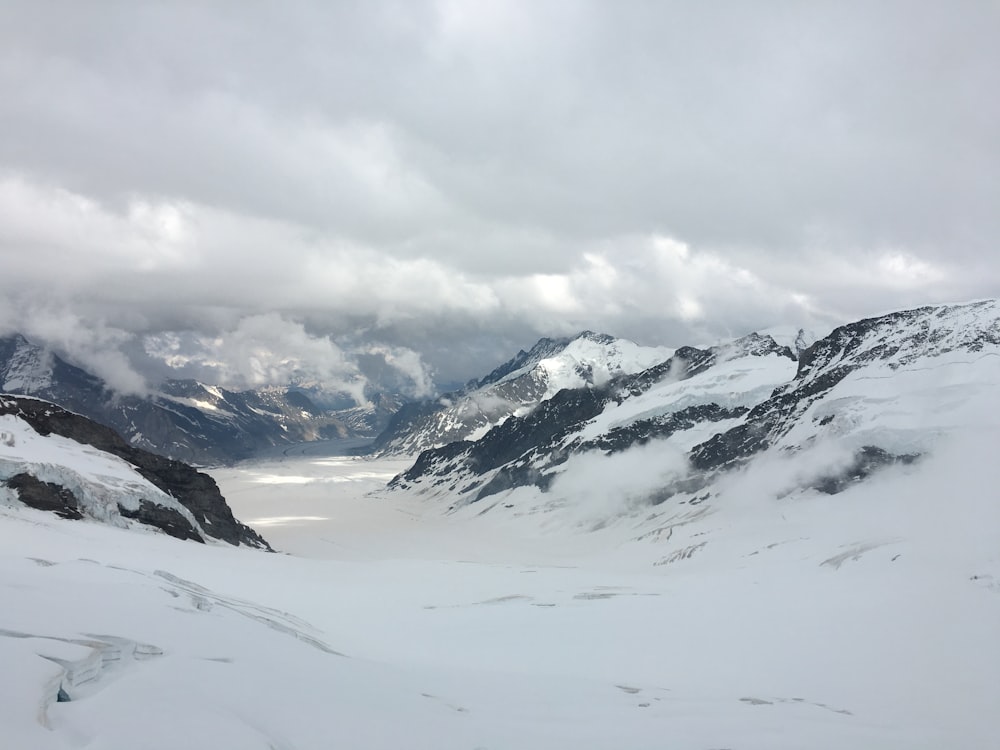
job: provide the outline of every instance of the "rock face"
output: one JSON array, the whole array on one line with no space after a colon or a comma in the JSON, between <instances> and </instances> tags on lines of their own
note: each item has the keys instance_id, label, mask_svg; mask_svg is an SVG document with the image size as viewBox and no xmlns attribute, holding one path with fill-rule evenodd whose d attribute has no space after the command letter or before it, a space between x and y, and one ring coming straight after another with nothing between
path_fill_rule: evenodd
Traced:
<instances>
[{"instance_id":1,"label":"rock face","mask_svg":"<svg viewBox=\"0 0 1000 750\"><path fill-rule=\"evenodd\" d=\"M35 509L53 512L63 518L78 520L84 517L79 508L79 501L71 490L51 482L44 482L25 472L10 477L6 481L7 486L16 491L20 500L26 505Z\"/></svg>"},{"instance_id":2,"label":"rock face","mask_svg":"<svg viewBox=\"0 0 1000 750\"><path fill-rule=\"evenodd\" d=\"M0 338L0 392L33 396L57 403L115 429L133 446L197 465L223 464L245 459L272 447L315 440L355 437L375 437L387 424L400 403L398 397L374 395L370 404L360 407L345 402L319 406L316 395L304 389L274 388L236 392L190 380L170 380L162 384L158 392L145 397L115 394L98 378L18 335Z\"/></svg>"},{"instance_id":3,"label":"rock face","mask_svg":"<svg viewBox=\"0 0 1000 750\"><path fill-rule=\"evenodd\" d=\"M602 387L615 378L641 371L668 358L672 350L661 348L643 347L627 340L586 331L573 338L553 339L543 338L528 351L522 351L478 381L471 381L462 389L440 398L404 405L375 442L374 449L377 453L412 454L460 440L473 440L486 434L488 430L513 416L523 416L564 389Z\"/></svg>"},{"instance_id":4,"label":"rock face","mask_svg":"<svg viewBox=\"0 0 1000 750\"><path fill-rule=\"evenodd\" d=\"M53 450L28 451L18 450L17 439L11 431L10 445L0 451L0 470L5 464L24 469L6 477L5 482L29 506L57 512L67 517L78 517L88 514L112 521L119 516L159 528L176 537L201 541L210 537L236 545L270 549L267 543L253 530L236 520L212 478L183 463L145 451L126 442L112 429L50 403L37 399L0 395L0 415L14 418L13 426L25 425L42 438L53 436L72 442L58 442L53 459ZM143 480L109 486L96 471L88 471L96 457L107 462L111 456L130 467ZM63 477L63 485L38 475ZM84 490L74 490L65 484L71 484ZM36 454L45 460L31 460ZM84 446L94 450L79 449Z\"/></svg>"},{"instance_id":5,"label":"rock face","mask_svg":"<svg viewBox=\"0 0 1000 750\"><path fill-rule=\"evenodd\" d=\"M990 300L963 305L926 307L863 320L841 327L795 354L769 337L753 334L728 345L706 349L682 346L670 359L635 374L619 376L600 386L562 390L527 413L512 415L478 439L457 442L421 453L411 468L394 479L389 487L446 502L452 509L497 496L515 498L518 487L544 494L587 459L632 454L650 444L659 452L643 454L644 458L678 466L646 492L644 503L653 506L675 496L695 505L710 497L713 482L761 457L811 456L799 480L799 488L834 494L888 467L909 465L932 449L959 413L975 413L978 395L993 391L1000 382L1000 301Z\"/></svg>"}]
</instances>

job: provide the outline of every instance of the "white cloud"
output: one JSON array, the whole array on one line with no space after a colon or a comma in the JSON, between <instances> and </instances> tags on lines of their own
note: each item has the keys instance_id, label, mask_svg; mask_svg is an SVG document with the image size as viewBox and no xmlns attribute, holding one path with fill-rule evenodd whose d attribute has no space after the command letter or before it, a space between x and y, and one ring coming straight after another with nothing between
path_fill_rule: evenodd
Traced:
<instances>
[{"instance_id":1,"label":"white cloud","mask_svg":"<svg viewBox=\"0 0 1000 750\"><path fill-rule=\"evenodd\" d=\"M329 390L348 393L359 403L365 403L364 389L366 382L353 358L327 337L310 335L301 323L288 320L276 313L246 316L231 330L218 331L211 335L187 331L183 337L176 333L152 334L145 337L145 351L151 357L159 360L176 371L177 377L190 377L236 389L242 389L299 384L317 384Z\"/></svg>"},{"instance_id":2,"label":"white cloud","mask_svg":"<svg viewBox=\"0 0 1000 750\"><path fill-rule=\"evenodd\" d=\"M69 309L53 306L40 306L29 309L8 310L2 311L13 316L0 323L0 331L20 332L32 341L52 347L71 362L104 380L111 389L123 394L145 395L149 389L145 377L135 369L122 349L132 338L130 334L99 319L83 320Z\"/></svg>"},{"instance_id":3,"label":"white cloud","mask_svg":"<svg viewBox=\"0 0 1000 750\"><path fill-rule=\"evenodd\" d=\"M241 319L273 314L342 340L416 349L444 379L472 377L540 335L596 329L676 346L785 322L836 322L903 306L1000 295L998 160L999 105L987 93L1000 88L996 15L983 6L893 2L868 6L838 3L766 6L660 3L611 8L603 3L414 2L304 3L292 11L255 5L234 18L210 3L64 10L56 23L36 2L11 2L0 35L0 227L0 291L13 307L63 306L81 320L139 336L238 329ZM265 379L275 364L242 376Z\"/></svg>"}]
</instances>

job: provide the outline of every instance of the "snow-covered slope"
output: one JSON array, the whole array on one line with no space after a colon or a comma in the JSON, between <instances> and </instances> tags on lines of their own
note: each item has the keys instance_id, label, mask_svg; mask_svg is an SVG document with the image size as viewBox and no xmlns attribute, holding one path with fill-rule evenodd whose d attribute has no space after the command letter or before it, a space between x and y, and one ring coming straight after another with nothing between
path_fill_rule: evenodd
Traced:
<instances>
[{"instance_id":1,"label":"snow-covered slope","mask_svg":"<svg viewBox=\"0 0 1000 750\"><path fill-rule=\"evenodd\" d=\"M863 320L838 328L801 354L795 378L750 412L743 423L695 448L690 455L695 469L712 470L738 465L763 450L794 452L826 441L857 450L869 445L892 454L919 454L932 449L936 439L956 425L976 424L1000 378L1000 301L988 300L969 304L926 307Z\"/></svg>"},{"instance_id":2,"label":"snow-covered slope","mask_svg":"<svg viewBox=\"0 0 1000 750\"><path fill-rule=\"evenodd\" d=\"M85 518L124 528L139 524L160 529L173 536L202 542L212 538L266 549L267 545L255 532L236 521L211 478L177 462L129 446L110 429L44 401L22 397L0 396L0 501L13 506L26 506L54 512L67 519Z\"/></svg>"},{"instance_id":3,"label":"snow-covered slope","mask_svg":"<svg viewBox=\"0 0 1000 750\"><path fill-rule=\"evenodd\" d=\"M653 506L672 496L705 497L722 473L743 466L758 454L810 456L817 465L809 481L832 492L887 465L915 462L954 428L994 418L984 404L1000 380L1000 302L986 301L964 305L929 307L861 321L839 328L803 351L796 362L787 347L780 347L769 337L754 335L727 346L704 350L682 347L670 361L630 378L617 379L604 389L566 391L526 416L512 418L477 441L459 442L421 455L412 468L393 480L392 487L439 499L452 509L492 497L491 503L506 502L505 493L529 485L546 492L593 457L632 451L654 440L657 452L645 451L645 459L673 467L647 489L647 502Z\"/></svg>"},{"instance_id":4,"label":"snow-covered slope","mask_svg":"<svg viewBox=\"0 0 1000 750\"><path fill-rule=\"evenodd\" d=\"M627 340L586 331L571 339L542 339L528 352L523 351L479 381L474 381L461 391L449 394L440 399L406 406L397 415L376 442L376 450L383 454L413 454L459 440L474 440L511 416L524 415L562 390L604 386L614 378L642 371L669 358L673 350L660 347L644 347Z\"/></svg>"},{"instance_id":5,"label":"snow-covered slope","mask_svg":"<svg viewBox=\"0 0 1000 750\"><path fill-rule=\"evenodd\" d=\"M447 516L396 492L375 499L362 495L400 464L342 458L246 465L215 472L238 514L264 522L290 554L264 555L226 545L194 545L99 525L61 521L46 513L0 509L0 723L3 747L60 750L72 748L235 750L362 748L366 750L504 748L531 750L679 749L802 750L995 750L1000 739L994 708L1000 701L1000 512L993 489L1000 483L995 424L982 442L950 441L918 464L881 473L832 497L811 490L778 498L771 487L790 477L794 461L758 473L740 472L712 504L668 502L623 516L630 481L659 468L654 445L641 457L618 452L580 480L572 506L540 515L469 506Z\"/></svg>"}]
</instances>

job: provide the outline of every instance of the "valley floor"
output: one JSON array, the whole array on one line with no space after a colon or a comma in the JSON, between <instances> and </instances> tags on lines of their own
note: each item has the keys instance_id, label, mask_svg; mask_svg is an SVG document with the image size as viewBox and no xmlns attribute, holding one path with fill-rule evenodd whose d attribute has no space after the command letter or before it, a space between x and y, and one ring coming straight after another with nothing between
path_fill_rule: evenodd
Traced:
<instances>
[{"instance_id":1,"label":"valley floor","mask_svg":"<svg viewBox=\"0 0 1000 750\"><path fill-rule=\"evenodd\" d=\"M450 515L409 496L375 491L407 463L336 457L288 457L213 472L237 517L258 529L280 554L177 541L158 534L59 520L41 512L0 507L0 746L14 750L174 748L317 750L321 748L653 749L904 748L985 750L1000 746L1000 551L996 546L1000 517L988 483L998 471L982 461L984 475L935 479L934 465L837 496L807 495L775 502L732 501L728 508L688 507L625 514L599 523L540 505L464 509Z\"/></svg>"}]
</instances>

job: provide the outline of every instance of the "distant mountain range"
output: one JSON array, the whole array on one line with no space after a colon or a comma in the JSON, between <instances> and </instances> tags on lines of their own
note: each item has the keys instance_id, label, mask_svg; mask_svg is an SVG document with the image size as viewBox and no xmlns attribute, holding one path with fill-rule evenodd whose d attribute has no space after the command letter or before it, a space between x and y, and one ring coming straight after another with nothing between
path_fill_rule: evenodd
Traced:
<instances>
[{"instance_id":1,"label":"distant mountain range","mask_svg":"<svg viewBox=\"0 0 1000 750\"><path fill-rule=\"evenodd\" d=\"M321 407L322 399L306 388L276 387L238 392L189 380L167 380L153 394L144 397L115 393L100 379L18 334L0 339L0 392L46 399L115 429L133 446L198 465L223 464L249 458L271 447L315 440L359 437L374 438L385 426L404 400L397 394L374 394L367 405L342 408Z\"/></svg>"},{"instance_id":2,"label":"distant mountain range","mask_svg":"<svg viewBox=\"0 0 1000 750\"><path fill-rule=\"evenodd\" d=\"M409 493L455 512L474 505L482 511L529 513L569 505L590 492L621 500L631 511L648 508L653 524L661 507L698 506L720 495L719 487L748 469L784 461L785 484L777 492L813 491L833 495L889 467L918 463L955 429L974 427L977 419L995 419L990 405L1000 383L1000 301L988 300L962 305L931 306L858 321L817 340L800 332L754 333L713 347L650 348L590 331L568 339L543 339L483 377L444 397L402 405L397 400L376 399L370 407L333 411L319 407L303 390L273 389L236 393L190 381L172 381L148 398L117 396L96 378L19 336L0 340L0 388L47 399L2 396L0 412L21 421L2 436L10 448L25 441L24 421L40 433L68 436L130 462L155 487L184 505L176 489L167 488L160 473L192 472L146 451L207 463L248 457L263 448L332 436L372 434L380 423L390 422L374 444L379 453L419 454L411 467L391 481L389 491ZM78 490L68 490L91 515L130 518L137 512L159 528L183 528L186 538L216 534L230 542L244 532L231 518L194 517L149 489L126 483L147 505L122 501L81 503ZM58 510L60 488L82 488L83 497L105 497L106 491L89 492L95 481L67 480L59 467L71 453L37 454L38 468L12 450L0 450L0 465L8 488ZM122 433L93 424L86 415Z\"/></svg>"}]
</instances>

